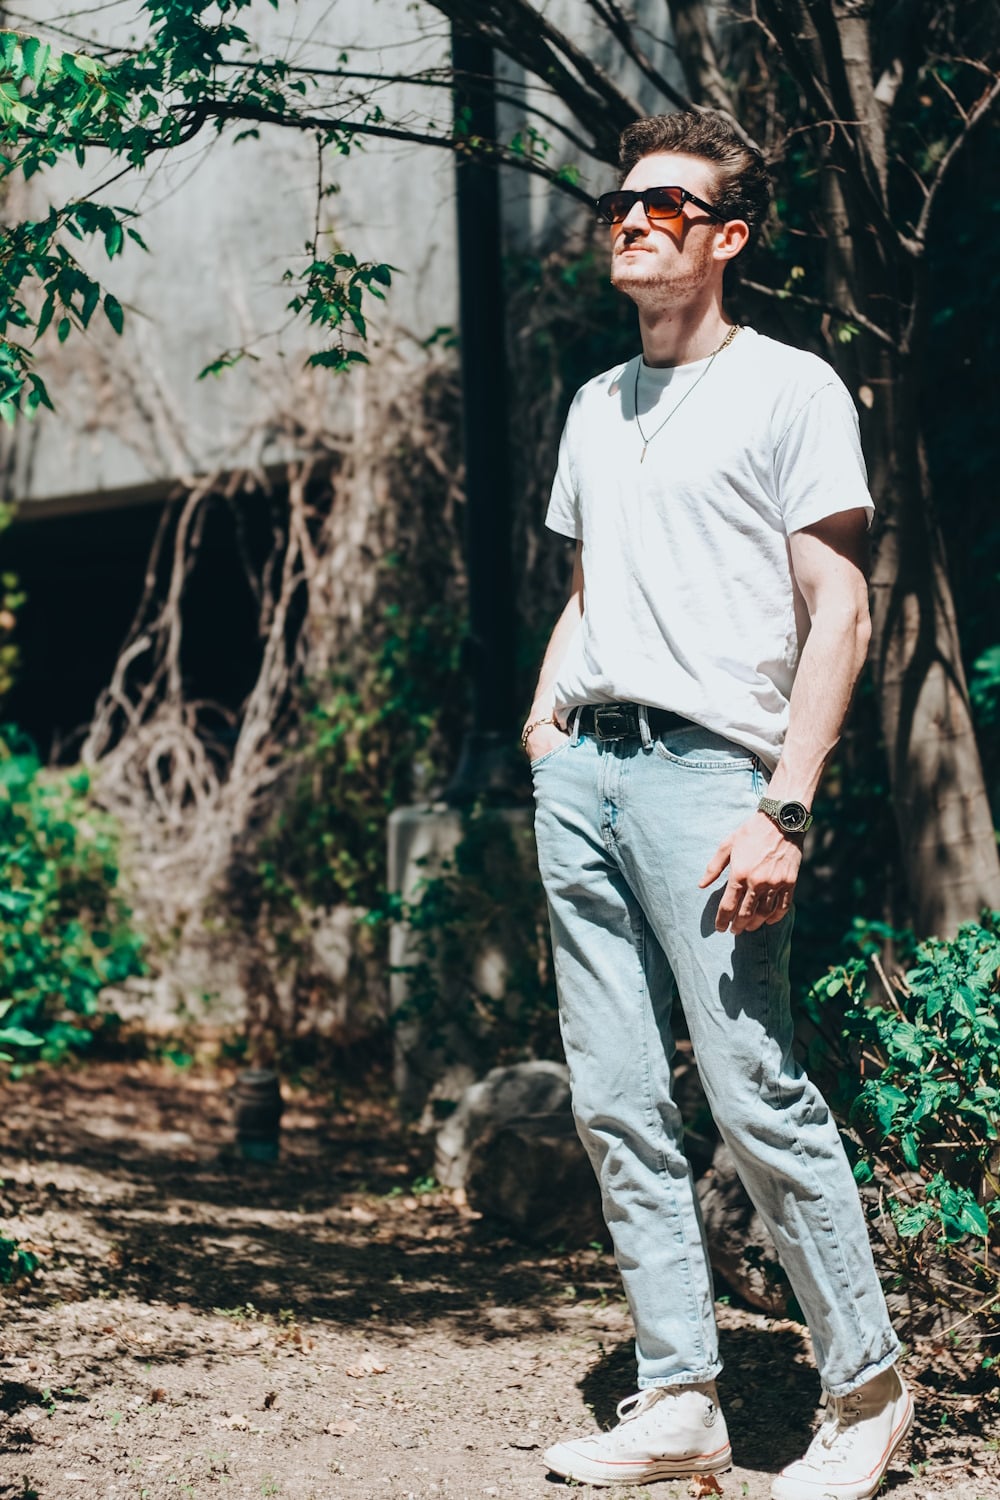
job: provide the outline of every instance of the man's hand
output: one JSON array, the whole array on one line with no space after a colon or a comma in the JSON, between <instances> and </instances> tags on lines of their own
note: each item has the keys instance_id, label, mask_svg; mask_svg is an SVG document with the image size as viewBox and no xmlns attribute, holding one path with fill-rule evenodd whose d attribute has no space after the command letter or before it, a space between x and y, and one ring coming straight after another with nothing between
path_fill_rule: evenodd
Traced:
<instances>
[{"instance_id":1,"label":"man's hand","mask_svg":"<svg viewBox=\"0 0 1000 1500\"><path fill-rule=\"evenodd\" d=\"M530 763L554 750L559 748L570 737L558 724L539 724L532 732L525 744L525 749Z\"/></svg>"},{"instance_id":2,"label":"man's hand","mask_svg":"<svg viewBox=\"0 0 1000 1500\"><path fill-rule=\"evenodd\" d=\"M784 834L766 814L757 812L718 847L698 885L703 889L715 882L728 864L729 878L718 908L715 925L717 931L749 932L781 920L789 909L803 856L799 836Z\"/></svg>"}]
</instances>

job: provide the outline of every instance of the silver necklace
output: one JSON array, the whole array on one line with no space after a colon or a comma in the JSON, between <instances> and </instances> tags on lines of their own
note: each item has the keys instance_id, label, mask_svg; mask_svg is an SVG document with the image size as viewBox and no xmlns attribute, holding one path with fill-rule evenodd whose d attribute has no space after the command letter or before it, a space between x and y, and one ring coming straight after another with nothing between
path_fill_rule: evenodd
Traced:
<instances>
[{"instance_id":1,"label":"silver necklace","mask_svg":"<svg viewBox=\"0 0 1000 1500\"><path fill-rule=\"evenodd\" d=\"M742 325L735 325L729 329L723 341L711 354L705 369L698 378L689 388L651 435L647 437L643 432L639 418L638 403L639 380L643 362L641 355L636 368L634 396L634 405L636 425L643 442L643 446L640 463L644 461L649 444L655 439L701 382L708 374L717 356L727 348L741 329Z\"/></svg>"}]
</instances>

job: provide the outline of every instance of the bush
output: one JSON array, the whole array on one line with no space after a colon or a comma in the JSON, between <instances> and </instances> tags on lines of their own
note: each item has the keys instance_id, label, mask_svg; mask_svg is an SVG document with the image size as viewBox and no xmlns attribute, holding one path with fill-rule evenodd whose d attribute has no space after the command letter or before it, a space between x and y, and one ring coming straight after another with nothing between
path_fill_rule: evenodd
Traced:
<instances>
[{"instance_id":1,"label":"bush","mask_svg":"<svg viewBox=\"0 0 1000 1500\"><path fill-rule=\"evenodd\" d=\"M89 1041L103 988L143 971L138 940L129 923L129 914L115 892L118 874L114 833L109 822L88 803L89 780L85 774L45 776L30 741L8 726L0 730L0 1050L4 1062L36 1056L51 1060Z\"/></svg>"},{"instance_id":2,"label":"bush","mask_svg":"<svg viewBox=\"0 0 1000 1500\"><path fill-rule=\"evenodd\" d=\"M962 927L954 940L929 939L916 946L914 963L904 976L888 980L876 959L854 959L831 970L810 992L810 1007L818 1020L838 1010L844 1064L838 1105L857 1148L856 1176L861 1183L877 1180L892 1230L890 1237L907 1278L937 1298L972 1313L1000 1303L1000 958L1000 913Z\"/></svg>"}]
</instances>

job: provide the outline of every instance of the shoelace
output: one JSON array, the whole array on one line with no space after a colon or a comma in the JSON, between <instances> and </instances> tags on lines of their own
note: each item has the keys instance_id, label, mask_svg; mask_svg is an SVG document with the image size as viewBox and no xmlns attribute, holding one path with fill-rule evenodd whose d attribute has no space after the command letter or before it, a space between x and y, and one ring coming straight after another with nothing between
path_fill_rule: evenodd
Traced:
<instances>
[{"instance_id":1,"label":"shoelace","mask_svg":"<svg viewBox=\"0 0 1000 1500\"><path fill-rule=\"evenodd\" d=\"M843 1397L827 1396L828 1411L805 1456L805 1462L812 1463L819 1459L819 1466L823 1465L834 1446L840 1446L846 1456L853 1446L857 1436L857 1425L863 1418L861 1399L856 1393Z\"/></svg>"},{"instance_id":2,"label":"shoelace","mask_svg":"<svg viewBox=\"0 0 1000 1500\"><path fill-rule=\"evenodd\" d=\"M620 1422L626 1422L633 1419L670 1393L669 1388L662 1386L656 1386L635 1393L625 1398L617 1404L616 1413Z\"/></svg>"},{"instance_id":3,"label":"shoelace","mask_svg":"<svg viewBox=\"0 0 1000 1500\"><path fill-rule=\"evenodd\" d=\"M655 1386L635 1393L619 1402L615 1410L620 1422L627 1422L639 1416L653 1405L662 1400L671 1397L676 1398L690 1387ZM713 1410L713 1404L707 1396L709 1411Z\"/></svg>"}]
</instances>

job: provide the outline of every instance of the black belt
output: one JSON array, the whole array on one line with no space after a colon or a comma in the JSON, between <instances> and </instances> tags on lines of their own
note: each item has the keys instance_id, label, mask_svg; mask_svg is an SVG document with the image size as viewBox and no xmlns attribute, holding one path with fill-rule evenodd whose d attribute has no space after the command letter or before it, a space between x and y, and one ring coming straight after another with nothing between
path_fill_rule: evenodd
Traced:
<instances>
[{"instance_id":1,"label":"black belt","mask_svg":"<svg viewBox=\"0 0 1000 1500\"><path fill-rule=\"evenodd\" d=\"M630 737L641 737L639 704L627 702L623 703L589 704L579 709L578 728L580 733L592 736L599 740L617 740ZM651 706L645 709L650 732L655 737L670 729L678 727L692 727L692 721L674 712ZM572 712L568 717L571 726L573 718Z\"/></svg>"}]
</instances>

